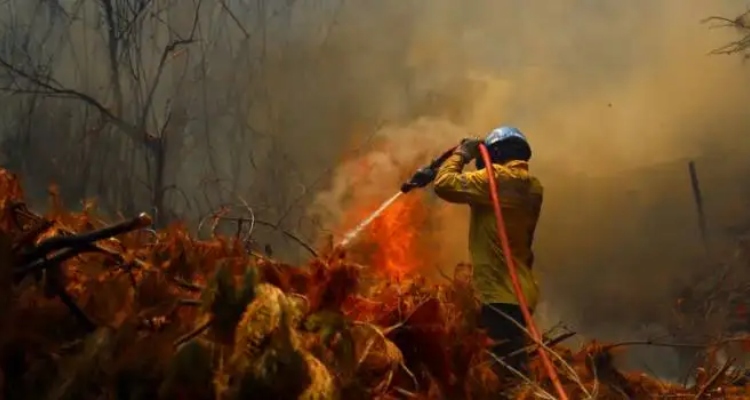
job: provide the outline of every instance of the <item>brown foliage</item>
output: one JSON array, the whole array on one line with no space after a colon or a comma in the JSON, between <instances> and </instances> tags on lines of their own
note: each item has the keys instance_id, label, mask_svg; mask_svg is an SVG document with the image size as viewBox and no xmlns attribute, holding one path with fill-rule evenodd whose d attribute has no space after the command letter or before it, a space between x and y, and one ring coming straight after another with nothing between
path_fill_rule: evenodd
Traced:
<instances>
[{"instance_id":1,"label":"brown foliage","mask_svg":"<svg viewBox=\"0 0 750 400\"><path fill-rule=\"evenodd\" d=\"M533 356L529 379L495 372L485 351L486 340L474 325L476 303L469 284L470 270L460 265L450 283L431 286L417 276L391 281L333 252L304 266L290 266L247 252L243 244L225 237L197 241L179 224L155 233L134 229L113 237L74 246L79 252L58 262L45 261L33 269L26 269L46 240L104 227L90 206L81 213L65 213L52 193L51 211L43 217L24 208L22 190L15 176L0 170L0 360L0 387L3 399L36 398L226 399L245 398L311 399L353 399L440 398L463 399L531 398L551 389ZM593 342L576 353L555 347L556 360L571 398L646 398L680 393L727 399L749 393L743 386L731 383L725 368L713 368L695 387L681 388L642 375L615 370L612 349ZM42 255L48 260L67 250L63 248Z\"/></svg>"}]
</instances>

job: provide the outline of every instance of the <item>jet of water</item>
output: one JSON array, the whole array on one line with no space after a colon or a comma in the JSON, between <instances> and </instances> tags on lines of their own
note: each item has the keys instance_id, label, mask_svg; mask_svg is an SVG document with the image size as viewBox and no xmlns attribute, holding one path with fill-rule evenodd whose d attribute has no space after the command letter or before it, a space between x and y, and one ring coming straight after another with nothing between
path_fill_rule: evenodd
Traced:
<instances>
[{"instance_id":1,"label":"jet of water","mask_svg":"<svg viewBox=\"0 0 750 400\"><path fill-rule=\"evenodd\" d=\"M342 248L346 247L353 240L384 211L398 199L404 192L399 191L389 199L382 203L382 205L365 219L361 222L353 229L347 233L339 244L339 247Z\"/></svg>"}]
</instances>

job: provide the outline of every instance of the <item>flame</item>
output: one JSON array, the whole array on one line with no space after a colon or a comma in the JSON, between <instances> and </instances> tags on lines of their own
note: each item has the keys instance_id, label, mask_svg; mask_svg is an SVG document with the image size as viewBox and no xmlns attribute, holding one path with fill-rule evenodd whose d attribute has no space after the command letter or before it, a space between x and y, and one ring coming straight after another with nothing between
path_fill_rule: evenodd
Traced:
<instances>
[{"instance_id":1,"label":"flame","mask_svg":"<svg viewBox=\"0 0 750 400\"><path fill-rule=\"evenodd\" d=\"M348 188L342 204L343 214L339 222L338 234L344 234L366 219L400 188L401 184L423 163L426 156L418 151L412 149L407 152L403 151L404 144L385 137L377 137L364 143L354 139L360 136L356 135L348 146L349 151L344 152L338 170L346 179ZM346 252L352 259L388 276L398 278L422 270L429 265L430 252L426 245L428 241L424 232L430 217L427 203L422 192L416 191L399 198L379 215L350 245ZM367 144L366 153L360 150Z\"/></svg>"},{"instance_id":2,"label":"flame","mask_svg":"<svg viewBox=\"0 0 750 400\"><path fill-rule=\"evenodd\" d=\"M429 253L424 245L425 241L422 232L428 220L428 210L423 197L417 192L402 196L380 214L354 241L347 252L355 259L364 263L377 271L392 277L399 278L419 270L428 265ZM347 210L344 225L350 228L355 226L366 218L380 206L380 202L389 196L385 194L382 198L374 199L352 198L353 207ZM395 189L400 185L394 184Z\"/></svg>"},{"instance_id":3,"label":"flame","mask_svg":"<svg viewBox=\"0 0 750 400\"><path fill-rule=\"evenodd\" d=\"M421 247L419 232L426 220L426 211L420 196L413 195L402 197L378 217L369 228L366 239L375 247L370 261L376 268L392 276L401 277L422 268L425 264L425 253Z\"/></svg>"}]
</instances>

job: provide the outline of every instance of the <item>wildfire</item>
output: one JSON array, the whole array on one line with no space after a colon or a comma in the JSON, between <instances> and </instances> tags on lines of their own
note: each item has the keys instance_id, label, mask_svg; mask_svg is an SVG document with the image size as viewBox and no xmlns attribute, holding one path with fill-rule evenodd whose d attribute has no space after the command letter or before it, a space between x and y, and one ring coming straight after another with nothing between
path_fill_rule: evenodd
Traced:
<instances>
[{"instance_id":1,"label":"wildfire","mask_svg":"<svg viewBox=\"0 0 750 400\"><path fill-rule=\"evenodd\" d=\"M370 262L376 267L389 274L400 277L407 273L415 271L425 264L424 252L420 250L419 231L425 221L425 207L419 195L402 197L375 220L369 230L366 240L375 245Z\"/></svg>"},{"instance_id":2,"label":"wildfire","mask_svg":"<svg viewBox=\"0 0 750 400\"><path fill-rule=\"evenodd\" d=\"M427 221L427 208L422 196L417 193L413 193L408 195L402 196L380 214L362 233L355 241L350 248L349 254L365 263L376 270L397 278L418 270L427 265L429 252L424 246L424 237L423 230ZM348 212L346 226L355 226L370 215L380 204L375 200L359 201L353 200L358 205Z\"/></svg>"},{"instance_id":3,"label":"wildfire","mask_svg":"<svg viewBox=\"0 0 750 400\"><path fill-rule=\"evenodd\" d=\"M379 215L352 243L348 249L348 254L356 260L360 261L378 271L394 277L399 277L421 269L429 264L430 251L425 245L427 241L424 231L428 221L428 206L422 193L415 192L400 197ZM412 153L408 154L400 151L402 144L397 145L390 140L380 140L369 144L369 151L365 154L357 154L356 150L348 153L355 156L345 158L340 169L349 182L344 208L345 212L341 226L341 232L347 232L369 217L386 200L398 190L402 182L418 168L426 157ZM350 146L354 149L359 147L356 142ZM365 190L350 189L358 186Z\"/></svg>"}]
</instances>

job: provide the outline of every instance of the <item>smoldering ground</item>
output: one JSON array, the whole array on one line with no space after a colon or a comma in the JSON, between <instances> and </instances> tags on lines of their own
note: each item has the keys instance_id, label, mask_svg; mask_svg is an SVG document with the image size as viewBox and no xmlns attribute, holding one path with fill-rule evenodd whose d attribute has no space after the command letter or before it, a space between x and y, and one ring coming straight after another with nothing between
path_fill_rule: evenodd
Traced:
<instances>
[{"instance_id":1,"label":"smoldering ground","mask_svg":"<svg viewBox=\"0 0 750 400\"><path fill-rule=\"evenodd\" d=\"M727 225L747 217L747 190L741 188L750 166L747 161L748 141L744 136L750 121L745 109L750 99L750 73L740 58L708 55L711 50L737 38L738 32L728 29L713 29L701 20L713 15L734 16L744 12L744 1L665 1L567 1L554 3L502 1L462 3L460 7L442 1L416 8L419 16L410 20L407 59L397 61L415 68L418 84L440 88L444 93L430 104L441 112L382 129L375 136L389 143L386 150L374 150L363 156L374 162L368 172L354 171L355 162L342 164L335 172L329 189L319 195L316 210L334 211L327 220L336 225L336 215L347 207L347 201L390 197L415 163L424 162L465 135L480 135L499 124L515 124L528 134L535 152L532 167L548 190L535 246L546 304L541 318L549 322L565 320L585 335L610 340L668 333L669 329L657 321L669 319L677 291L694 272L707 268L686 166L688 158L697 160L714 242L732 240L723 233ZM424 238L437 241L446 267L466 259L466 210L455 206L433 206L438 222ZM641 367L648 366L665 375L674 375L675 360L670 350L634 350L630 361ZM431 197L427 192L411 195Z\"/></svg>"}]
</instances>

